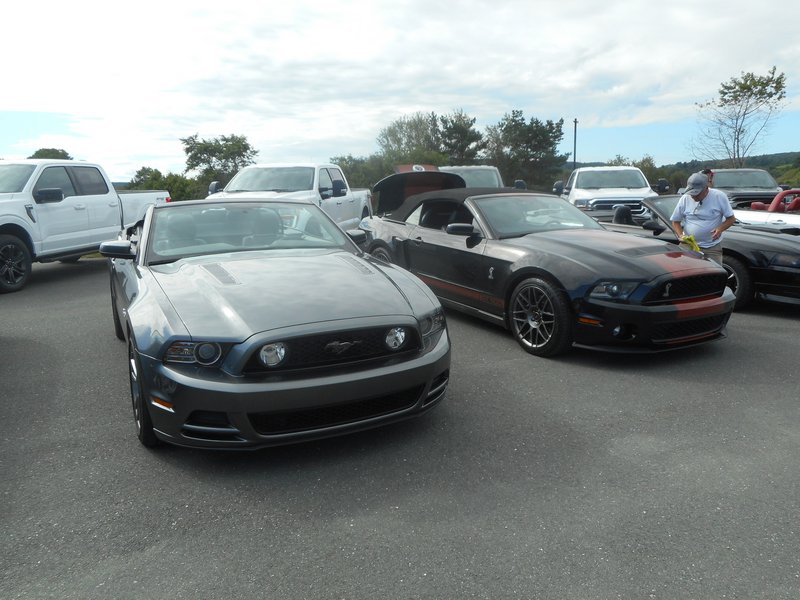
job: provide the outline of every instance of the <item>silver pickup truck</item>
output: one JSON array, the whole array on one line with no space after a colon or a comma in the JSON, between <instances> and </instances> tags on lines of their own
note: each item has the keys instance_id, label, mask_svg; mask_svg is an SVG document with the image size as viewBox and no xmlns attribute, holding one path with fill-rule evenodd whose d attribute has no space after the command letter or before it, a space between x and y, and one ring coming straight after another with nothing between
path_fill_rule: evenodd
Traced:
<instances>
[{"instance_id":1,"label":"silver pickup truck","mask_svg":"<svg viewBox=\"0 0 800 600\"><path fill-rule=\"evenodd\" d=\"M149 205L168 203L171 197L166 190L117 192L103 169L99 165L80 161L39 159L21 160L0 160L0 293L19 291L29 280L32 262L74 262L84 255L98 250L101 242L117 238L121 231L142 219Z\"/></svg>"}]
</instances>

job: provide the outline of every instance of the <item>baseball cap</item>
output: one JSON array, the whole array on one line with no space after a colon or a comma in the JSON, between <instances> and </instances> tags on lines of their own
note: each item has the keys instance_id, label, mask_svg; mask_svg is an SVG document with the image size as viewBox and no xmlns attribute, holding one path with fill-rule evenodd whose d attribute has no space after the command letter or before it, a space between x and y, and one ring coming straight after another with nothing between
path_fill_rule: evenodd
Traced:
<instances>
[{"instance_id":1,"label":"baseball cap","mask_svg":"<svg viewBox=\"0 0 800 600\"><path fill-rule=\"evenodd\" d=\"M685 192L686 193L692 196L696 196L703 192L708 186L708 176L702 173L694 173L687 179L687 186Z\"/></svg>"}]
</instances>

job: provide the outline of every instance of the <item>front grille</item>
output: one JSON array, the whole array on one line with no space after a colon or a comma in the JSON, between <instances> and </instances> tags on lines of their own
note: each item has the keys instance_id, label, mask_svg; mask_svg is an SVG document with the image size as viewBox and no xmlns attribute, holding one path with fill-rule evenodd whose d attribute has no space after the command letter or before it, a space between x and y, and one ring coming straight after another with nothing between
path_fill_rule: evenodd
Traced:
<instances>
[{"instance_id":1,"label":"front grille","mask_svg":"<svg viewBox=\"0 0 800 600\"><path fill-rule=\"evenodd\" d=\"M671 303L675 301L710 296L720 296L724 291L728 275L720 273L672 279L662 282L651 291L644 300L644 304L651 305Z\"/></svg>"},{"instance_id":2,"label":"front grille","mask_svg":"<svg viewBox=\"0 0 800 600\"><path fill-rule=\"evenodd\" d=\"M334 365L345 365L367 360L418 352L420 348L420 340L415 328L405 327L408 334L404 347L400 350L392 351L385 346L385 337L391 327L332 332L284 340L288 348L286 361L278 367L267 369L258 358L259 347L250 356L243 370L245 375L255 375Z\"/></svg>"},{"instance_id":3,"label":"front grille","mask_svg":"<svg viewBox=\"0 0 800 600\"><path fill-rule=\"evenodd\" d=\"M411 408L418 400L425 386L418 386L396 393L343 404L278 413L254 413L249 415L252 426L260 435L270 435L285 434L347 424L398 412Z\"/></svg>"},{"instance_id":4,"label":"front grille","mask_svg":"<svg viewBox=\"0 0 800 600\"><path fill-rule=\"evenodd\" d=\"M652 338L654 343L659 344L667 344L673 341L680 340L684 338L693 338L714 335L721 331L728 319L728 314L703 318L699 319L655 325L652 332Z\"/></svg>"}]
</instances>

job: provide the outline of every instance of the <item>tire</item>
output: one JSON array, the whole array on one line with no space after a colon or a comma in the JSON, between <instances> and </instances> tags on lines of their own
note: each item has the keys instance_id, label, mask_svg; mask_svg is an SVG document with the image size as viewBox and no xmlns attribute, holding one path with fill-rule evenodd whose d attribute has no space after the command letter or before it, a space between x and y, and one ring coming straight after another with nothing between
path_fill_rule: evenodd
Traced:
<instances>
[{"instance_id":1,"label":"tire","mask_svg":"<svg viewBox=\"0 0 800 600\"><path fill-rule=\"evenodd\" d=\"M144 388L140 380L141 376L141 368L132 338L128 346L128 352L129 374L131 390L131 397L137 436L140 442L147 447L155 447L161 444L156 436L154 432L151 418L146 400Z\"/></svg>"},{"instance_id":2,"label":"tire","mask_svg":"<svg viewBox=\"0 0 800 600\"><path fill-rule=\"evenodd\" d=\"M547 281L537 277L524 280L516 287L511 296L508 320L513 335L522 348L531 354L542 357L554 356L565 352L571 347L573 340L573 316L569 303L564 294Z\"/></svg>"},{"instance_id":3,"label":"tire","mask_svg":"<svg viewBox=\"0 0 800 600\"><path fill-rule=\"evenodd\" d=\"M754 298L754 294L752 282L752 278L747 268L739 259L729 256L723 255L723 265L728 273L728 279L727 286L731 288L736 297L734 309L737 310L743 309L751 304Z\"/></svg>"},{"instance_id":4,"label":"tire","mask_svg":"<svg viewBox=\"0 0 800 600\"><path fill-rule=\"evenodd\" d=\"M394 262L391 255L390 251L386 247L382 246L377 246L370 250L369 254L374 257L382 261L390 264Z\"/></svg>"},{"instance_id":5,"label":"tire","mask_svg":"<svg viewBox=\"0 0 800 600\"><path fill-rule=\"evenodd\" d=\"M26 285L31 273L32 259L30 252L26 244L16 236L10 235L0 235L0 293L7 293L19 291Z\"/></svg>"},{"instance_id":6,"label":"tire","mask_svg":"<svg viewBox=\"0 0 800 600\"><path fill-rule=\"evenodd\" d=\"M113 283L113 279L110 286L111 290L111 305L113 324L114 324L115 336L120 340L125 340L124 332L117 310L116 294L114 290Z\"/></svg>"}]
</instances>

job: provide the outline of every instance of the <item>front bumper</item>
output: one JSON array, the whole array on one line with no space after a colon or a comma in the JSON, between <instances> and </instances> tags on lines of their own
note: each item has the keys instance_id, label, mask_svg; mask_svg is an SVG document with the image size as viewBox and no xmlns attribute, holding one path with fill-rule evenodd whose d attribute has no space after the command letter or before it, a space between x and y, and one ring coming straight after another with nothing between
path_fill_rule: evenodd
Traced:
<instances>
[{"instance_id":1,"label":"front bumper","mask_svg":"<svg viewBox=\"0 0 800 600\"><path fill-rule=\"evenodd\" d=\"M721 296L699 300L657 305L631 305L602 301L584 301L578 312L575 334L575 346L615 352L659 352L680 349L720 339L726 337L725 328L735 303L735 295L728 287Z\"/></svg>"},{"instance_id":2,"label":"front bumper","mask_svg":"<svg viewBox=\"0 0 800 600\"><path fill-rule=\"evenodd\" d=\"M176 445L206 448L255 448L287 444L348 433L383 425L418 415L434 407L443 397L449 380L450 352L449 336L445 330L433 350L409 360L373 368L335 370L301 376L265 378L202 377L202 370L178 369L140 354L143 384L155 432L159 439Z\"/></svg>"}]
</instances>

